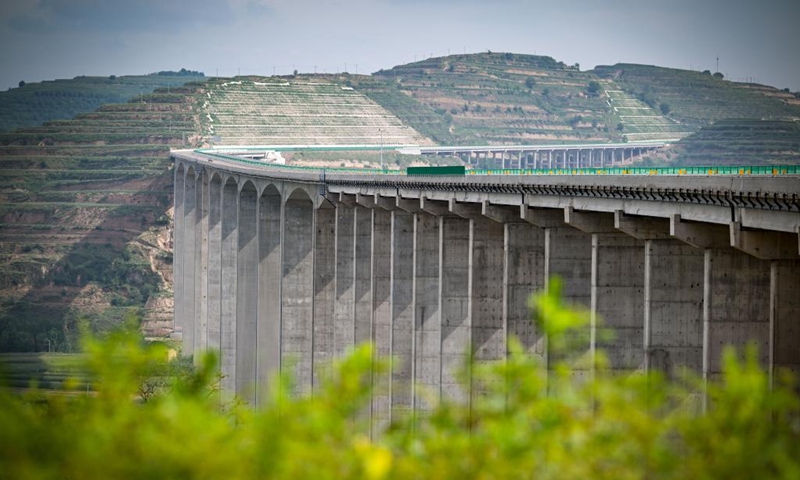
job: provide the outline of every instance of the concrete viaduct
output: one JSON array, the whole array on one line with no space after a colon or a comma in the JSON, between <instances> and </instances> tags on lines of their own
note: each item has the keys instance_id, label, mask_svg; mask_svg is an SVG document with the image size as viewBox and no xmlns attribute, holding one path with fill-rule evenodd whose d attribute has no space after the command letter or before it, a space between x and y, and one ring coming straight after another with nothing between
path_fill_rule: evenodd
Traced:
<instances>
[{"instance_id":1,"label":"concrete viaduct","mask_svg":"<svg viewBox=\"0 0 800 480\"><path fill-rule=\"evenodd\" d=\"M227 161L195 151L173 151L175 178L174 281L175 285L175 330L188 354L210 348L220 350L223 387L254 403L261 402L268 376L282 368L293 368L298 391L312 391L330 362L358 343L373 340L380 355L391 355L399 362L387 384L379 386L369 412L376 425L383 425L396 413L429 408L413 391L420 386L439 398L468 399L455 377L470 348L479 363L505 358L509 335L516 335L529 353L548 359L547 341L531 322L526 299L556 274L564 280L566 299L590 309L592 334L584 349L591 355L600 346L608 352L610 368L625 371L689 369L708 379L719 374L722 347L756 343L764 367L800 370L800 176L507 176L421 177L301 171ZM616 334L612 340L602 340L595 334L599 319Z\"/></svg>"},{"instance_id":2,"label":"concrete viaduct","mask_svg":"<svg viewBox=\"0 0 800 480\"><path fill-rule=\"evenodd\" d=\"M644 154L654 152L666 144L662 142L631 142L633 143L599 144L498 146L401 147L396 149L401 153L417 155L449 156L458 157L466 163L472 165L484 164L489 168L535 169L598 168L609 167L630 161Z\"/></svg>"}]
</instances>

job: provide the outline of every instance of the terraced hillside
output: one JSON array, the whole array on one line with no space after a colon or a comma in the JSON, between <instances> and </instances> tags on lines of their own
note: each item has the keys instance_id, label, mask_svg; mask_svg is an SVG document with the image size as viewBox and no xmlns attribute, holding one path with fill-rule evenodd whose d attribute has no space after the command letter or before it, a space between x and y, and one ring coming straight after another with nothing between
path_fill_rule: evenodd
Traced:
<instances>
[{"instance_id":1,"label":"terraced hillside","mask_svg":"<svg viewBox=\"0 0 800 480\"><path fill-rule=\"evenodd\" d=\"M613 117L617 120L617 130L623 134L623 139L629 141L638 141L659 140L674 141L693 133L692 129L669 117L659 113L653 108L625 91L619 90L606 90L605 94L613 113Z\"/></svg>"},{"instance_id":2,"label":"terraced hillside","mask_svg":"<svg viewBox=\"0 0 800 480\"><path fill-rule=\"evenodd\" d=\"M578 66L568 66L549 57L503 53L483 53L433 58L377 72L374 77L382 82L359 84L359 89L423 133L443 144L508 144L582 142L597 142L621 140L622 135L609 123L614 119L601 91L607 86L599 83L591 90L590 82L598 80L594 75L579 71ZM431 111L438 117L438 122L430 121ZM423 111L422 119L415 116L417 111Z\"/></svg>"},{"instance_id":3,"label":"terraced hillside","mask_svg":"<svg viewBox=\"0 0 800 480\"><path fill-rule=\"evenodd\" d=\"M88 77L82 76L71 79L60 79L51 81L29 82L18 88L14 88L0 93L0 132L9 132L21 127L36 126L48 121L62 119L71 119L76 115L94 110L105 104L126 102L135 97L148 94L160 87L170 88L180 86L190 80L203 79L202 73L183 70L176 72L160 72L156 74L133 76Z\"/></svg>"},{"instance_id":4,"label":"terraced hillside","mask_svg":"<svg viewBox=\"0 0 800 480\"><path fill-rule=\"evenodd\" d=\"M739 165L774 165L797 164L800 160L800 121L747 119L722 120L704 128L680 141L675 148L677 155L675 161L682 165L707 165L716 164Z\"/></svg>"},{"instance_id":5,"label":"terraced hillside","mask_svg":"<svg viewBox=\"0 0 800 480\"><path fill-rule=\"evenodd\" d=\"M198 87L192 86L158 91L129 103L108 105L69 121L56 121L11 133L0 134L0 344L0 351L73 351L79 317L84 317L98 329L121 320L131 308L145 310L154 334L171 319L171 249L169 233L172 179L168 157L169 146L177 147L199 130L194 106Z\"/></svg>"},{"instance_id":6,"label":"terraced hillside","mask_svg":"<svg viewBox=\"0 0 800 480\"><path fill-rule=\"evenodd\" d=\"M643 65L619 64L612 66L599 66L591 72L609 82L613 82L620 89L648 103L656 109L662 102L670 106L670 117L685 125L689 130L694 131L718 120L736 118L787 118L800 117L800 107L793 102L793 95L781 94L779 90L770 87L736 83L717 78L708 73Z\"/></svg>"},{"instance_id":7,"label":"terraced hillside","mask_svg":"<svg viewBox=\"0 0 800 480\"><path fill-rule=\"evenodd\" d=\"M584 72L546 56L486 53L433 58L381 71L372 76L332 75L222 79L157 90L127 103L108 104L70 120L52 120L42 125L0 134L0 351L71 351L74 347L77 319L83 316L97 328L120 321L131 307L147 312L149 333L167 334L171 318L171 249L169 231L173 181L168 162L168 148L193 145L274 144L308 145L329 144L502 144L627 141L684 138L672 151L650 161L695 164L799 163L800 152L799 106L779 90L726 82L701 73L623 64ZM375 152L359 152L325 159L301 152L286 156L292 163L375 164ZM28 103L3 106L8 97L0 96L0 107L25 117ZM388 163L400 165L409 160L385 151Z\"/></svg>"},{"instance_id":8,"label":"terraced hillside","mask_svg":"<svg viewBox=\"0 0 800 480\"><path fill-rule=\"evenodd\" d=\"M306 77L276 78L253 78L211 82L208 86L202 106L203 133L206 139L220 145L319 145L326 144L375 145L430 144L429 140L404 124L393 114L354 89L329 77L321 76L317 78Z\"/></svg>"}]
</instances>

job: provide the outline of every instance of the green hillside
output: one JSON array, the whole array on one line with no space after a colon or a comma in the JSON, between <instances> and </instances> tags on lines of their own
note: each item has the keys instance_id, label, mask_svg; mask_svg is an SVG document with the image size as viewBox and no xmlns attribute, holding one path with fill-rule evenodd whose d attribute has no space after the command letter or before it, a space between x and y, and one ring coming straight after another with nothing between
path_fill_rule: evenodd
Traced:
<instances>
[{"instance_id":1,"label":"green hillside","mask_svg":"<svg viewBox=\"0 0 800 480\"><path fill-rule=\"evenodd\" d=\"M684 165L711 165L715 164L738 165L798 164L800 159L800 121L748 119L728 119L716 122L681 140L675 147L677 154L675 162Z\"/></svg>"},{"instance_id":2,"label":"green hillside","mask_svg":"<svg viewBox=\"0 0 800 480\"><path fill-rule=\"evenodd\" d=\"M172 315L170 222L173 180L168 158L169 148L217 144L487 144L530 144L670 140L674 147L646 161L657 163L704 165L800 164L800 108L793 94L764 86L732 83L703 73L638 65L617 65L586 72L548 57L489 52L428 59L367 75L308 75L222 79L178 85L187 76L161 75L97 79L88 77L26 85L0 95L0 125L17 130L0 132L0 351L72 351L79 318L86 318L97 330L120 321L131 308L145 312L147 332L158 336L168 332ZM305 165L375 166L375 154L336 152L325 155L304 152L286 155L287 162ZM385 162L396 167L418 161L386 151ZM119 103L114 95L126 96L132 100Z\"/></svg>"},{"instance_id":3,"label":"green hillside","mask_svg":"<svg viewBox=\"0 0 800 480\"><path fill-rule=\"evenodd\" d=\"M171 315L171 246L167 230L170 220L167 214L172 202L172 175L168 159L169 148L183 146L199 128L194 110L198 86L159 89L128 103L106 105L92 113L78 115L74 120L49 122L42 126L0 134L0 351L73 351L78 319L84 318L99 331L122 320L130 308L144 310L156 331Z\"/></svg>"},{"instance_id":4,"label":"green hillside","mask_svg":"<svg viewBox=\"0 0 800 480\"><path fill-rule=\"evenodd\" d=\"M26 82L23 86L0 93L0 132L9 132L21 127L35 126L51 120L70 119L79 114L92 111L104 104L123 103L138 96L150 93L158 87L174 87L182 85L188 81L203 79L202 73L183 70L178 72L161 72L157 74L137 76L125 76L93 77L81 76L71 79L37 82Z\"/></svg>"},{"instance_id":5,"label":"green hillside","mask_svg":"<svg viewBox=\"0 0 800 480\"><path fill-rule=\"evenodd\" d=\"M643 65L618 64L613 66L599 66L591 72L597 76L618 85L619 89L627 92L642 100L654 108L658 108L662 103L669 105L670 117L686 125L688 129L694 130L719 120L731 118L771 118L800 117L800 106L791 104L775 95L780 91L774 88L733 82L718 78L708 73Z\"/></svg>"},{"instance_id":6,"label":"green hillside","mask_svg":"<svg viewBox=\"0 0 800 480\"><path fill-rule=\"evenodd\" d=\"M364 85L363 92L421 132L444 144L514 144L611 141L621 139L621 135L608 125L612 118L601 88L591 92L589 85L597 77L548 57L507 53L483 53L432 58L374 73L375 82Z\"/></svg>"}]
</instances>

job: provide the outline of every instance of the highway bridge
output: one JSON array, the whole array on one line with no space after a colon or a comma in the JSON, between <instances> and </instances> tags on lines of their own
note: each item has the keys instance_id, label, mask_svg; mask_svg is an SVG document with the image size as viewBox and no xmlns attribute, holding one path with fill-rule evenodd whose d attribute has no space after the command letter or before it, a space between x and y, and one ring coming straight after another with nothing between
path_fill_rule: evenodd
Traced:
<instances>
[{"instance_id":1,"label":"highway bridge","mask_svg":"<svg viewBox=\"0 0 800 480\"><path fill-rule=\"evenodd\" d=\"M540 169L608 167L624 163L629 163L635 159L664 147L667 142L657 141L644 142L589 144L559 144L504 146L441 146L431 147L401 146L396 149L401 153L419 155L450 156L461 158L467 164L485 166L489 168L512 169Z\"/></svg>"},{"instance_id":2,"label":"highway bridge","mask_svg":"<svg viewBox=\"0 0 800 480\"><path fill-rule=\"evenodd\" d=\"M800 171L797 167L704 169L697 175L651 169L638 176L625 171L561 171L574 174L419 176L387 171L277 167L216 151L173 151L175 182L174 276L175 286L175 331L188 355L209 348L220 350L224 389L254 403L262 402L269 375L291 367L298 391L313 391L330 362L361 341L373 341L380 355L391 355L399 362L388 384L379 387L369 412L376 425L385 425L393 415L429 407L414 390L423 387L437 398L468 399L471 393L455 378L470 349L479 363L505 358L509 336L517 336L526 350L548 362L547 340L531 321L526 300L556 275L563 280L565 298L591 312L591 335L583 347L588 355L605 348L612 369L627 372L658 370L671 374L687 369L709 379L719 375L722 348L755 343L765 368L800 371ZM596 334L601 323L615 333L611 339Z\"/></svg>"},{"instance_id":3,"label":"highway bridge","mask_svg":"<svg viewBox=\"0 0 800 480\"><path fill-rule=\"evenodd\" d=\"M293 152L338 151L396 151L402 154L430 156L443 156L460 158L465 164L502 169L556 169L579 168L603 168L623 164L628 164L644 155L654 152L667 145L666 141L588 144L556 144L501 146L428 146L393 144L378 145L372 144L342 145L311 145L227 146L212 148L207 153L216 152L245 155L262 154L267 151Z\"/></svg>"}]
</instances>

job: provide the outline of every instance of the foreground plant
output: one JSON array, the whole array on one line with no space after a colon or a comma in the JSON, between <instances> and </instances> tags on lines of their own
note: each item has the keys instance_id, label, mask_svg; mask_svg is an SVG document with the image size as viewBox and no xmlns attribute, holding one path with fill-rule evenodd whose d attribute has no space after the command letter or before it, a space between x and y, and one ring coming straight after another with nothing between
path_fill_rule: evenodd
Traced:
<instances>
[{"instance_id":1,"label":"foreground plant","mask_svg":"<svg viewBox=\"0 0 800 480\"><path fill-rule=\"evenodd\" d=\"M732 351L726 352L722 380L707 386L692 377L669 382L657 374L609 375L601 355L589 368L595 373L584 376L586 358L571 351L572 343L586 328L587 313L564 307L555 284L533 301L549 342L550 366L524 352L518 341L510 340L508 360L492 364L469 363L464 369L471 379L472 402L438 402L423 416L397 416L382 434L371 437L372 427L364 412L370 402L374 377L388 374L388 361L375 361L372 345L359 346L333 366L314 394L294 398L292 380L286 374L275 379L270 400L259 410L234 402L220 402L215 354L206 355L193 370L169 362L166 346L145 344L132 328L113 333L102 341L87 337L83 346L94 383L93 394L68 390L62 395L32 393L21 396L0 390L0 478L28 479L165 478L253 479L260 478L332 479L435 478L481 479L532 478L661 479L800 478L799 406L790 379L777 374L773 387L767 374L758 367L754 349L740 358Z\"/></svg>"}]
</instances>

